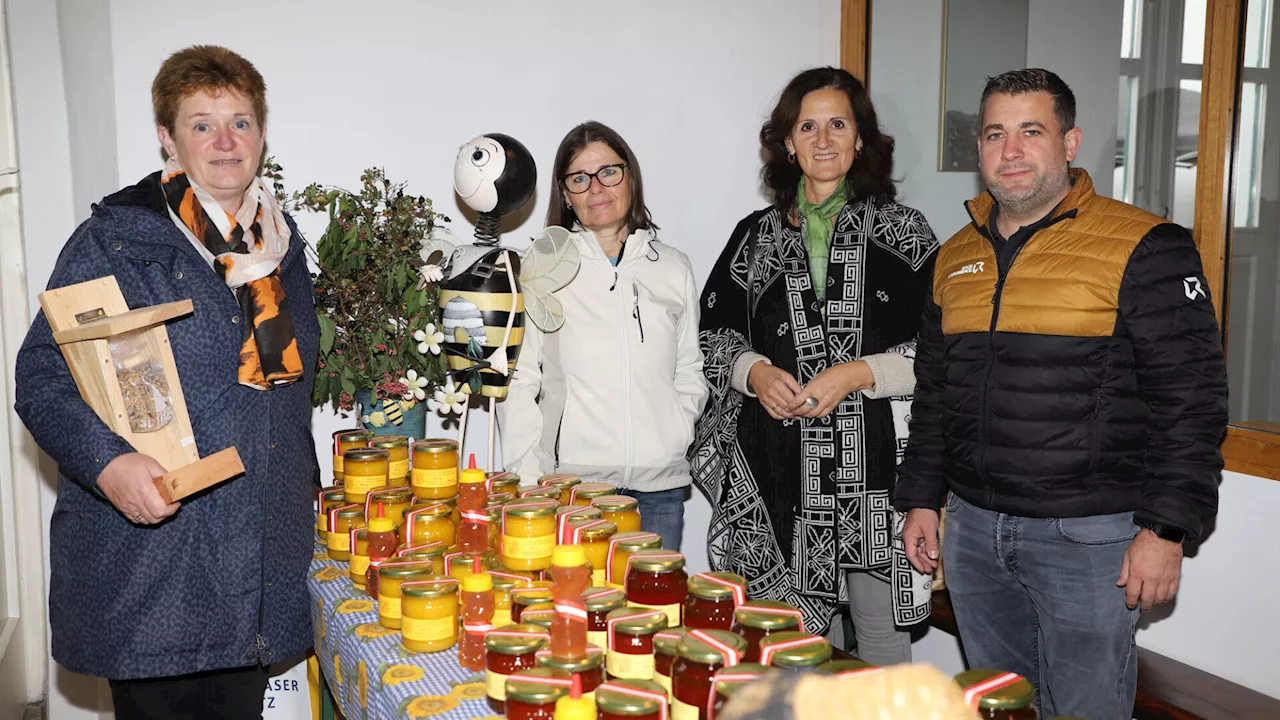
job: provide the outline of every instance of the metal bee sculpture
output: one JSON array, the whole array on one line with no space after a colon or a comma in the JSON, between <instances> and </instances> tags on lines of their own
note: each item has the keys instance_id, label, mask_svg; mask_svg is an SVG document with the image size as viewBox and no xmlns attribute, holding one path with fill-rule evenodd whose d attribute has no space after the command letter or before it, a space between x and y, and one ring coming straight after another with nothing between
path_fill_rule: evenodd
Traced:
<instances>
[{"instance_id":1,"label":"metal bee sculpture","mask_svg":"<svg viewBox=\"0 0 1280 720\"><path fill-rule=\"evenodd\" d=\"M536 183L536 166L530 153L521 142L504 134L492 133L475 138L460 149L454 165L454 189L465 204L479 213L473 245L458 245L444 234L435 235L424 244L423 259L444 269L439 298L449 373L467 393L489 398L489 469L493 469L495 401L504 398L519 355L527 318L545 332L553 332L563 325L563 308L551 294L575 277L580 261L577 241L563 228L549 228L535 238L522 258L515 250L498 245L501 217L519 209L532 197ZM463 444L467 415L464 410L459 429L459 446Z\"/></svg>"}]
</instances>

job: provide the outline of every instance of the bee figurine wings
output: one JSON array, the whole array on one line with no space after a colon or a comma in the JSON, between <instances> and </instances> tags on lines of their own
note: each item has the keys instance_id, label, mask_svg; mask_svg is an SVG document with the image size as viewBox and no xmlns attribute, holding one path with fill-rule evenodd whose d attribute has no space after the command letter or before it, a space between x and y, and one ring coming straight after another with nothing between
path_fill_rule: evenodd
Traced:
<instances>
[{"instance_id":1,"label":"bee figurine wings","mask_svg":"<svg viewBox=\"0 0 1280 720\"><path fill-rule=\"evenodd\" d=\"M454 168L454 188L462 201L478 213L474 244L463 245L446 232L437 232L423 244L422 256L428 263L442 267L439 301L450 375L459 379L464 391L490 398L490 465L492 469L493 409L495 400L504 397L518 358L526 319L545 332L554 332L564 324L563 308L552 293L569 283L578 271L580 260L578 240L571 232L559 227L548 228L534 238L523 256L498 244L501 217L522 207L533 195L537 172L531 154L517 139L494 132L474 139L460 149ZM460 436L466 431L464 412Z\"/></svg>"}]
</instances>

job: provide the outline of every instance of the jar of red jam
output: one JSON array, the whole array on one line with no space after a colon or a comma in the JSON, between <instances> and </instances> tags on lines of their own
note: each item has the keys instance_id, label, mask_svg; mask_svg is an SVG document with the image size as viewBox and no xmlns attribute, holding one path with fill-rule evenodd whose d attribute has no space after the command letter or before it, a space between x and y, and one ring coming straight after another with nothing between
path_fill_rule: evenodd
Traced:
<instances>
[{"instance_id":1,"label":"jar of red jam","mask_svg":"<svg viewBox=\"0 0 1280 720\"><path fill-rule=\"evenodd\" d=\"M812 669L828 661L832 654L832 647L825 638L812 634L794 631L784 631L769 635L760 641L759 663L767 666L797 670Z\"/></svg>"},{"instance_id":2,"label":"jar of red jam","mask_svg":"<svg viewBox=\"0 0 1280 720\"><path fill-rule=\"evenodd\" d=\"M816 668L817 672L826 674L839 675L855 675L865 673L869 671L880 671L880 668L855 658L849 659L832 660L822 664Z\"/></svg>"},{"instance_id":3,"label":"jar of red jam","mask_svg":"<svg viewBox=\"0 0 1280 720\"><path fill-rule=\"evenodd\" d=\"M746 641L738 635L722 630L690 630L679 642L677 647L678 657L672 668L672 693L671 714L672 720L707 720L709 707L713 698L712 685L714 673L723 667L731 667L737 665L746 649Z\"/></svg>"},{"instance_id":4,"label":"jar of red jam","mask_svg":"<svg viewBox=\"0 0 1280 720\"><path fill-rule=\"evenodd\" d=\"M581 684L581 691L584 697L594 698L594 693L597 687L604 682L604 651L589 646L587 656L575 658L556 658L552 657L549 650L542 650L537 653L538 667L543 668L552 668L569 673L571 677L578 677Z\"/></svg>"},{"instance_id":5,"label":"jar of red jam","mask_svg":"<svg viewBox=\"0 0 1280 720\"><path fill-rule=\"evenodd\" d=\"M655 662L653 642L654 635L667 627L667 614L660 610L649 610L637 608L619 608L609 613L607 618L608 634L607 670L610 677L622 679L653 680Z\"/></svg>"},{"instance_id":6,"label":"jar of red jam","mask_svg":"<svg viewBox=\"0 0 1280 720\"><path fill-rule=\"evenodd\" d=\"M629 557L625 588L628 604L632 606L663 610L668 616L668 624L673 627L681 625L681 611L687 591L687 575L684 570L685 558L681 553L658 549L638 550Z\"/></svg>"},{"instance_id":7,"label":"jar of red jam","mask_svg":"<svg viewBox=\"0 0 1280 720\"><path fill-rule=\"evenodd\" d=\"M505 711L507 720L554 720L555 703L558 699L569 695L571 687L571 677L569 673L557 669L540 667L532 670L520 670L511 675L505 682Z\"/></svg>"},{"instance_id":8,"label":"jar of red jam","mask_svg":"<svg viewBox=\"0 0 1280 720\"><path fill-rule=\"evenodd\" d=\"M732 631L746 639L747 649L744 659L749 662L759 661L759 641L772 633L802 629L802 616L798 609L786 603L768 600L752 600L735 609Z\"/></svg>"},{"instance_id":9,"label":"jar of red jam","mask_svg":"<svg viewBox=\"0 0 1280 720\"><path fill-rule=\"evenodd\" d=\"M712 692L714 696L713 706L708 720L713 720L717 716L736 690L758 680L768 670L766 666L754 663L743 663L737 666L726 668L722 668L715 673L712 683Z\"/></svg>"},{"instance_id":10,"label":"jar of red jam","mask_svg":"<svg viewBox=\"0 0 1280 720\"><path fill-rule=\"evenodd\" d=\"M599 720L658 720L665 716L664 707L668 702L665 690L653 682L641 680L621 679L614 679L600 686L596 692L596 702Z\"/></svg>"},{"instance_id":11,"label":"jar of red jam","mask_svg":"<svg viewBox=\"0 0 1280 720\"><path fill-rule=\"evenodd\" d=\"M732 630L735 607L746 602L746 581L742 576L727 572L707 572L696 574L690 577L687 584L688 589L683 608L683 625L690 628Z\"/></svg>"},{"instance_id":12,"label":"jar of red jam","mask_svg":"<svg viewBox=\"0 0 1280 720\"><path fill-rule=\"evenodd\" d=\"M509 676L518 671L537 668L536 653L549 642L549 635L539 627L521 624L501 627L491 631L486 635L486 684L488 704L495 713L503 713L505 709L506 693L506 682Z\"/></svg>"},{"instance_id":13,"label":"jar of red jam","mask_svg":"<svg viewBox=\"0 0 1280 720\"><path fill-rule=\"evenodd\" d=\"M677 656L678 642L687 634L688 630L682 626L661 631L654 636L655 661L655 668L654 681L665 689L670 700L672 682L671 677L672 668Z\"/></svg>"},{"instance_id":14,"label":"jar of red jam","mask_svg":"<svg viewBox=\"0 0 1280 720\"><path fill-rule=\"evenodd\" d=\"M620 590L609 588L589 588L582 596L588 615L588 642L593 645L607 650L608 645L607 628L607 615L612 611L625 606L626 602L625 594Z\"/></svg>"},{"instance_id":15,"label":"jar of red jam","mask_svg":"<svg viewBox=\"0 0 1280 720\"><path fill-rule=\"evenodd\" d=\"M974 669L955 675L955 681L961 688L970 707L977 707L979 717L985 720L1038 720L1038 713L1034 706L1035 694L1033 686L1024 678L1016 673L987 669Z\"/></svg>"}]
</instances>

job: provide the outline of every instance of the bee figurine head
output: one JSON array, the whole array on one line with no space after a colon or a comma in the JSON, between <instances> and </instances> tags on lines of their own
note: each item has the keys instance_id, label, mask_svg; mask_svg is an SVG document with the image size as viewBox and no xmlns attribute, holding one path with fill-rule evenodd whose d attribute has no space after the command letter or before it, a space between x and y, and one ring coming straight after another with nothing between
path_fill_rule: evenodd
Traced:
<instances>
[{"instance_id":1,"label":"bee figurine head","mask_svg":"<svg viewBox=\"0 0 1280 720\"><path fill-rule=\"evenodd\" d=\"M465 204L479 214L475 235L478 243L495 244L498 238L498 229L501 217L519 209L532 197L537 181L536 167L532 156L524 145L514 138L500 133L491 133L475 138L461 147L454 165L454 189Z\"/></svg>"}]
</instances>

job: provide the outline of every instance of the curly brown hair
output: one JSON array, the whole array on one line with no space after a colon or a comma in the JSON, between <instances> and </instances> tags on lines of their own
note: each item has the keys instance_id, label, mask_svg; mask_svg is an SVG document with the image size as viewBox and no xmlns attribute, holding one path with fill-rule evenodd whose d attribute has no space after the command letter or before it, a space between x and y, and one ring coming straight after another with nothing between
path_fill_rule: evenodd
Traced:
<instances>
[{"instance_id":1,"label":"curly brown hair","mask_svg":"<svg viewBox=\"0 0 1280 720\"><path fill-rule=\"evenodd\" d=\"M266 86L262 76L248 60L226 47L210 45L197 45L175 52L162 64L153 82L151 90L155 123L173 133L179 105L183 99L200 92L215 96L226 90L232 90L250 101L259 127L265 128L267 119Z\"/></svg>"},{"instance_id":2,"label":"curly brown hair","mask_svg":"<svg viewBox=\"0 0 1280 720\"><path fill-rule=\"evenodd\" d=\"M782 92L776 105L760 132L760 141L766 156L760 178L774 197L774 206L782 213L789 214L794 206L802 168L789 160L785 141L797 123L803 98L814 91L830 88L841 90L848 96L853 111L858 135L862 141L862 149L845 176L850 200L873 199L880 204L895 201L897 191L892 177L894 138L881 132L875 110L865 86L846 70L830 67L821 67L803 71L792 79Z\"/></svg>"}]
</instances>

